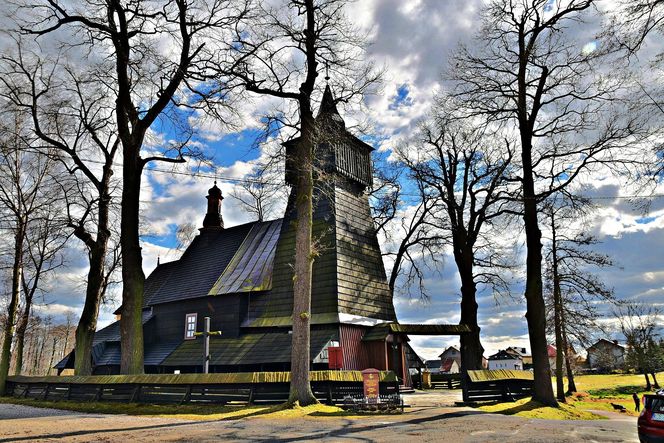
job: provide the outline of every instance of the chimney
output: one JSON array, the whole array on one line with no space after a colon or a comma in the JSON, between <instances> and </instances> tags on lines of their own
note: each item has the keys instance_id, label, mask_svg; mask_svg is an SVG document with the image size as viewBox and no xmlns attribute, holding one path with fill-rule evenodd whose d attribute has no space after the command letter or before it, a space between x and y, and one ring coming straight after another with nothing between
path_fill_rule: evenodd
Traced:
<instances>
[{"instance_id":1,"label":"chimney","mask_svg":"<svg viewBox=\"0 0 664 443\"><path fill-rule=\"evenodd\" d=\"M216 180L213 187L208 190L208 195L206 196L207 202L207 211L203 223L203 229L212 229L216 230L225 228L224 227L223 219L221 215L221 203L223 199L221 191L217 186Z\"/></svg>"},{"instance_id":2,"label":"chimney","mask_svg":"<svg viewBox=\"0 0 664 443\"><path fill-rule=\"evenodd\" d=\"M618 340L613 340L613 344L616 345L618 345Z\"/></svg>"}]
</instances>

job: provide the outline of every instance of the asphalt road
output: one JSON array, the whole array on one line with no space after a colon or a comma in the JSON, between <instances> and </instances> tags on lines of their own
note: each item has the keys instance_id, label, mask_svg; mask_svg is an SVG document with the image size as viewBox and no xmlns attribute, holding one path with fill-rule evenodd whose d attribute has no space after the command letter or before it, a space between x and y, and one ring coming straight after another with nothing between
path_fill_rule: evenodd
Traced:
<instances>
[{"instance_id":1,"label":"asphalt road","mask_svg":"<svg viewBox=\"0 0 664 443\"><path fill-rule=\"evenodd\" d=\"M104 442L122 441L129 442L174 441L253 441L260 442L341 441L388 442L412 443L421 441L452 442L637 442L635 418L610 413L611 420L581 421L555 421L526 419L482 413L471 409L450 407L447 396L434 394L408 398L413 407L401 415L368 416L357 418L324 417L293 419L280 419L255 417L232 421L193 421L177 419L79 413L12 405L0 405L0 442L43 441Z\"/></svg>"}]
</instances>

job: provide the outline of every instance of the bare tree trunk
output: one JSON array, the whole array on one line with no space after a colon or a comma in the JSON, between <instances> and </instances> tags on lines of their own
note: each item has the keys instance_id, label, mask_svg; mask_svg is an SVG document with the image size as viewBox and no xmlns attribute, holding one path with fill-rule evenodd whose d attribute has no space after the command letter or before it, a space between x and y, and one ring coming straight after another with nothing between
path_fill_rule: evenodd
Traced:
<instances>
[{"instance_id":1,"label":"bare tree trunk","mask_svg":"<svg viewBox=\"0 0 664 443\"><path fill-rule=\"evenodd\" d=\"M527 310L526 316L533 362L534 390L533 399L543 404L551 406L557 406L551 382L550 371L547 349L546 328L546 314L542 284L542 254L541 233L538 223L538 211L534 184L531 151L532 153L532 134L525 129L529 122L525 121L520 125L521 132L523 175L524 223L527 249L526 268L526 287L525 294ZM525 72L519 76L519 81L525 81ZM525 96L525 85L520 89ZM522 102L525 106L526 100L524 96Z\"/></svg>"},{"instance_id":2,"label":"bare tree trunk","mask_svg":"<svg viewBox=\"0 0 664 443\"><path fill-rule=\"evenodd\" d=\"M651 372L651 374L653 381L653 385L654 389L660 389L660 385L659 385L656 377L656 373L655 372Z\"/></svg>"},{"instance_id":3,"label":"bare tree trunk","mask_svg":"<svg viewBox=\"0 0 664 443\"><path fill-rule=\"evenodd\" d=\"M13 353L15 356L15 362L14 371L15 375L20 375L23 368L23 359L25 338L25 334L27 329L30 313L31 304L26 299L26 305L24 308L16 330L16 345Z\"/></svg>"},{"instance_id":4,"label":"bare tree trunk","mask_svg":"<svg viewBox=\"0 0 664 443\"><path fill-rule=\"evenodd\" d=\"M566 325L565 320L565 312L563 309L561 312L561 325L566 367L568 384L567 394L571 394L578 391L575 384L573 369L571 363L570 349L569 344L567 337Z\"/></svg>"},{"instance_id":5,"label":"bare tree trunk","mask_svg":"<svg viewBox=\"0 0 664 443\"><path fill-rule=\"evenodd\" d=\"M643 374L646 380L646 390L648 391L652 390L652 386L647 372L644 372Z\"/></svg>"},{"instance_id":6,"label":"bare tree trunk","mask_svg":"<svg viewBox=\"0 0 664 443\"><path fill-rule=\"evenodd\" d=\"M100 199L99 208L99 215L96 240L90 242L90 265L87 280L86 296L84 306L76 331L75 360L75 375L92 375L92 347L97 324L100 302L104 292L105 262L110 234L109 227L109 207L110 197L105 195ZM110 174L105 175L104 189L108 188L108 178Z\"/></svg>"},{"instance_id":7,"label":"bare tree trunk","mask_svg":"<svg viewBox=\"0 0 664 443\"><path fill-rule=\"evenodd\" d=\"M56 336L53 336L51 353L46 373L45 375L50 375L51 369L53 368L56 350L57 338Z\"/></svg>"},{"instance_id":8,"label":"bare tree trunk","mask_svg":"<svg viewBox=\"0 0 664 443\"><path fill-rule=\"evenodd\" d=\"M87 281L86 296L82 313L76 331L75 354L75 375L92 375L92 346L96 329L103 282L105 249L100 248L90 251L90 266Z\"/></svg>"},{"instance_id":9,"label":"bare tree trunk","mask_svg":"<svg viewBox=\"0 0 664 443\"><path fill-rule=\"evenodd\" d=\"M11 296L7 312L7 316L0 356L0 396L5 395L6 383L9 371L11 356L11 348L16 325L16 316L18 311L23 267L23 244L26 230L26 226L25 220L17 216L16 232L14 238L14 258L12 268L12 283Z\"/></svg>"},{"instance_id":10,"label":"bare tree trunk","mask_svg":"<svg viewBox=\"0 0 664 443\"><path fill-rule=\"evenodd\" d=\"M144 359L142 317L143 294L145 277L142 267L142 258L139 235L139 202L142 167L142 161L139 156L140 146L124 146L123 167L123 180L121 222L123 297L120 325L121 335L121 366L120 370L122 374L142 374L144 370Z\"/></svg>"},{"instance_id":11,"label":"bare tree trunk","mask_svg":"<svg viewBox=\"0 0 664 443\"><path fill-rule=\"evenodd\" d=\"M460 247L455 245L455 258L459 272L462 284L461 289L460 320L460 324L468 325L473 332L460 335L460 342L461 362L464 374L466 370L477 370L482 369L483 348L480 339L480 330L477 319L478 305L476 301L476 286L473 274L473 253L465 246ZM462 248L462 252L457 252Z\"/></svg>"},{"instance_id":12,"label":"bare tree trunk","mask_svg":"<svg viewBox=\"0 0 664 443\"><path fill-rule=\"evenodd\" d=\"M562 402L566 401L565 396L563 374L563 356L562 317L562 311L563 307L558 268L558 258L556 228L553 210L551 210L550 218L551 222L552 238L552 255L553 287L554 309L554 321L556 352L556 365L555 370L557 393L557 399Z\"/></svg>"},{"instance_id":13,"label":"bare tree trunk","mask_svg":"<svg viewBox=\"0 0 664 443\"><path fill-rule=\"evenodd\" d=\"M297 217L294 274L294 289L293 312L292 316L293 326L291 360L291 380L289 398L288 403L293 404L297 401L302 406L318 403L312 391L309 378L310 350L311 293L313 254L311 249L312 235L313 173L313 159L314 145L316 141L313 116L308 106L301 104L302 126L302 132L300 141L297 146L296 157L299 165L296 181L296 211Z\"/></svg>"}]
</instances>

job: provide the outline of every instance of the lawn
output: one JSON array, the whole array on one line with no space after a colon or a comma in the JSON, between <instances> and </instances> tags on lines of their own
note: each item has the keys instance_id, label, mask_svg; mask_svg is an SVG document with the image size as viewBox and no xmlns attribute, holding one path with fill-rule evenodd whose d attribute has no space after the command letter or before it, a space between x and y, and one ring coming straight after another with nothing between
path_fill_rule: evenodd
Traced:
<instances>
[{"instance_id":1,"label":"lawn","mask_svg":"<svg viewBox=\"0 0 664 443\"><path fill-rule=\"evenodd\" d=\"M561 404L559 408L547 407L527 399L523 399L515 402L500 403L480 406L479 409L488 412L532 418L537 418L567 420L578 420L599 419L603 417L589 411L607 411L616 412L611 403L623 405L627 409L623 414L634 416L639 415L634 410L632 395L635 391L640 397L646 393L644 375L626 374L608 374L606 375L579 375L574 378L579 392L567 398L567 403ZM664 372L657 374L659 380L664 380ZM552 381L555 390L555 377ZM567 379L564 384L567 386Z\"/></svg>"},{"instance_id":2,"label":"lawn","mask_svg":"<svg viewBox=\"0 0 664 443\"><path fill-rule=\"evenodd\" d=\"M357 415L337 407L320 404L304 407L287 408L283 405L269 406L229 406L207 405L156 405L150 404L97 402L45 401L7 397L0 397L0 404L5 403L31 406L35 407L60 409L86 413L117 414L175 418L193 420L234 420L259 416L278 419L289 419L307 416L328 417L343 416L347 417Z\"/></svg>"},{"instance_id":3,"label":"lawn","mask_svg":"<svg viewBox=\"0 0 664 443\"><path fill-rule=\"evenodd\" d=\"M611 403L623 405L626 409L625 414L635 416L639 415L635 410L632 394L636 392L640 398L647 393L652 393L645 390L645 379L643 375L638 374L609 374L605 375L583 375L574 377L579 392L575 393L568 401L570 404L574 404L576 407L587 410L596 410L615 411ZM657 374L658 380L664 380L664 372ZM565 380L565 386L567 386L567 380Z\"/></svg>"}]
</instances>

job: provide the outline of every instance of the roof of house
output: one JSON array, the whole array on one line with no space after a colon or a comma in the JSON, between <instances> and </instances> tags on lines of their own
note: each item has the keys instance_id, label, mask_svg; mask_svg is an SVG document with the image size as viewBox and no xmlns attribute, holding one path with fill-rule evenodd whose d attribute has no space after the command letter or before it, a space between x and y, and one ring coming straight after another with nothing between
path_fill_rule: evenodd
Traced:
<instances>
[{"instance_id":1,"label":"roof of house","mask_svg":"<svg viewBox=\"0 0 664 443\"><path fill-rule=\"evenodd\" d=\"M453 365L456 363L458 364L455 359L451 358L444 358L441 363L441 370L444 372L449 372L453 369Z\"/></svg>"},{"instance_id":2,"label":"roof of house","mask_svg":"<svg viewBox=\"0 0 664 443\"><path fill-rule=\"evenodd\" d=\"M516 359L518 360L522 360L522 358L519 354L510 353L506 350L501 350L494 354L490 356L489 356L488 360L512 360Z\"/></svg>"},{"instance_id":3,"label":"roof of house","mask_svg":"<svg viewBox=\"0 0 664 443\"><path fill-rule=\"evenodd\" d=\"M449 351L460 352L460 350L458 347L454 346L450 346L444 350L439 356L441 358L446 355Z\"/></svg>"},{"instance_id":4,"label":"roof of house","mask_svg":"<svg viewBox=\"0 0 664 443\"><path fill-rule=\"evenodd\" d=\"M526 348L520 347L509 347L505 349L506 352L517 355L523 357L527 355L527 351Z\"/></svg>"},{"instance_id":5,"label":"roof of house","mask_svg":"<svg viewBox=\"0 0 664 443\"><path fill-rule=\"evenodd\" d=\"M602 338L595 342L594 344L587 348L587 351L593 350L596 348L600 345L607 345L613 347L619 348L624 350L624 346L621 345L613 341L608 340L603 338Z\"/></svg>"},{"instance_id":6,"label":"roof of house","mask_svg":"<svg viewBox=\"0 0 664 443\"><path fill-rule=\"evenodd\" d=\"M547 354L549 358L555 358L557 355L557 350L555 346L549 344L548 346L547 344Z\"/></svg>"}]
</instances>

